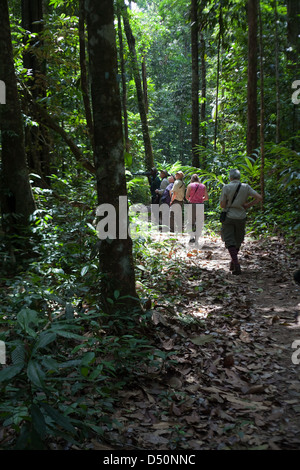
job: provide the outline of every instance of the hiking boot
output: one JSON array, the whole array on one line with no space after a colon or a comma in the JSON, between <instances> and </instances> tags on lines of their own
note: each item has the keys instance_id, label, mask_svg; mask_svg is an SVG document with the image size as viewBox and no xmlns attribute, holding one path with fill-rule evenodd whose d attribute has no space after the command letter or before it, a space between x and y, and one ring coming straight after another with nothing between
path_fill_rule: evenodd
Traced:
<instances>
[{"instance_id":1,"label":"hiking boot","mask_svg":"<svg viewBox=\"0 0 300 470\"><path fill-rule=\"evenodd\" d=\"M233 264L233 268L232 273L234 275L240 275L241 273L241 268L239 264Z\"/></svg>"}]
</instances>

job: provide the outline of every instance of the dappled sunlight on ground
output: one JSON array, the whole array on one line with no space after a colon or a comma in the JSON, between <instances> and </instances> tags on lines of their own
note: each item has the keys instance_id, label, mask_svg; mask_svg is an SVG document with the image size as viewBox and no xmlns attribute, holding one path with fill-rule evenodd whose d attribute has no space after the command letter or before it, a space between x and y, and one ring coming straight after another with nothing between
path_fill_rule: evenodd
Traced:
<instances>
[{"instance_id":1,"label":"dappled sunlight on ground","mask_svg":"<svg viewBox=\"0 0 300 470\"><path fill-rule=\"evenodd\" d=\"M293 270L297 264L297 259L285 252L285 247L280 240L257 241L247 237L240 253L242 272L241 276L233 276L229 270L229 257L219 237L204 236L197 248L189 243L188 235L173 237L156 233L150 236L154 242L169 241L165 251L161 279L151 286L156 295L152 304L153 333L158 348L166 354L175 353L173 365L167 365L162 355L160 370L153 369L150 376L145 375L139 379L139 387L122 396L116 415L123 418L123 445L149 449L169 449L173 442L180 449L298 449L300 445L300 365L297 361L300 355L293 347L300 338L300 325L295 316L299 310L299 288L292 280ZM125 407L132 411L121 414ZM151 276L145 283L151 285Z\"/></svg>"}]
</instances>

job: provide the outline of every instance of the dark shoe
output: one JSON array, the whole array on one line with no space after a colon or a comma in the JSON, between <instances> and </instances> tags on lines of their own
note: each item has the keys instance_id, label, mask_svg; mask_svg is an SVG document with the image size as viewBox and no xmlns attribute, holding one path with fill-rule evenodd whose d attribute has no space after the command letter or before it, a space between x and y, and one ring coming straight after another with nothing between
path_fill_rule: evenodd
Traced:
<instances>
[{"instance_id":1,"label":"dark shoe","mask_svg":"<svg viewBox=\"0 0 300 470\"><path fill-rule=\"evenodd\" d=\"M234 264L233 267L232 274L235 275L240 275L241 273L241 269L239 264Z\"/></svg>"},{"instance_id":2,"label":"dark shoe","mask_svg":"<svg viewBox=\"0 0 300 470\"><path fill-rule=\"evenodd\" d=\"M196 239L195 241L195 238L191 238L189 241L189 243L195 243Z\"/></svg>"}]
</instances>

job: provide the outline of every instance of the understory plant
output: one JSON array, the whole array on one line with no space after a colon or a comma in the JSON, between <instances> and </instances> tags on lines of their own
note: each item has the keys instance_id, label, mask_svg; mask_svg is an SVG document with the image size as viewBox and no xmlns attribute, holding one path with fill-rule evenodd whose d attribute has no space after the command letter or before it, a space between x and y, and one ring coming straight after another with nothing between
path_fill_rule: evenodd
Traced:
<instances>
[{"instance_id":1,"label":"understory plant","mask_svg":"<svg viewBox=\"0 0 300 470\"><path fill-rule=\"evenodd\" d=\"M96 438L101 439L107 431L120 425L113 417L114 403L118 391L139 372L144 373L144 366L156 364L160 354L151 345L147 339L129 327L123 334L117 334L113 331L118 319L108 319L95 310L77 312L71 319L66 308L59 314L53 314L51 321L42 313L25 306L14 316L1 316L1 340L5 342L7 362L0 370L0 393L1 397L0 418L2 428L7 430L2 441L1 449L47 449L50 443L59 443L65 448L76 445L83 449L87 439ZM120 313L124 327L127 319L122 318Z\"/></svg>"}]
</instances>

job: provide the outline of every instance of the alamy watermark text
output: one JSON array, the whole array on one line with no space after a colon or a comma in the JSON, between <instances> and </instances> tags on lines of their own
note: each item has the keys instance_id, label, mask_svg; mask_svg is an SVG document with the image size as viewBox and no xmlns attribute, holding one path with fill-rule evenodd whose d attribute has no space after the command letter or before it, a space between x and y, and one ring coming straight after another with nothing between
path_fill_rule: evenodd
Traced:
<instances>
[{"instance_id":1,"label":"alamy watermark text","mask_svg":"<svg viewBox=\"0 0 300 470\"><path fill-rule=\"evenodd\" d=\"M154 204L147 206L140 204L131 205L128 210L128 205L127 196L119 196L119 207L117 208L110 204L102 204L97 207L96 214L100 219L96 227L98 238L102 240L109 239L127 239L127 237L135 239L141 236L146 236L151 233L156 232L162 232L187 233L197 238L201 236L202 231L204 224L204 208L203 204L184 204L183 207L179 204L174 204L170 207L166 204Z\"/></svg>"},{"instance_id":2,"label":"alamy watermark text","mask_svg":"<svg viewBox=\"0 0 300 470\"><path fill-rule=\"evenodd\" d=\"M295 80L292 84L292 88L297 90L292 94L292 102L295 104L300 104L300 96L299 98L300 92L300 80Z\"/></svg>"},{"instance_id":3,"label":"alamy watermark text","mask_svg":"<svg viewBox=\"0 0 300 470\"><path fill-rule=\"evenodd\" d=\"M0 104L6 104L6 87L4 81L0 80Z\"/></svg>"}]
</instances>

